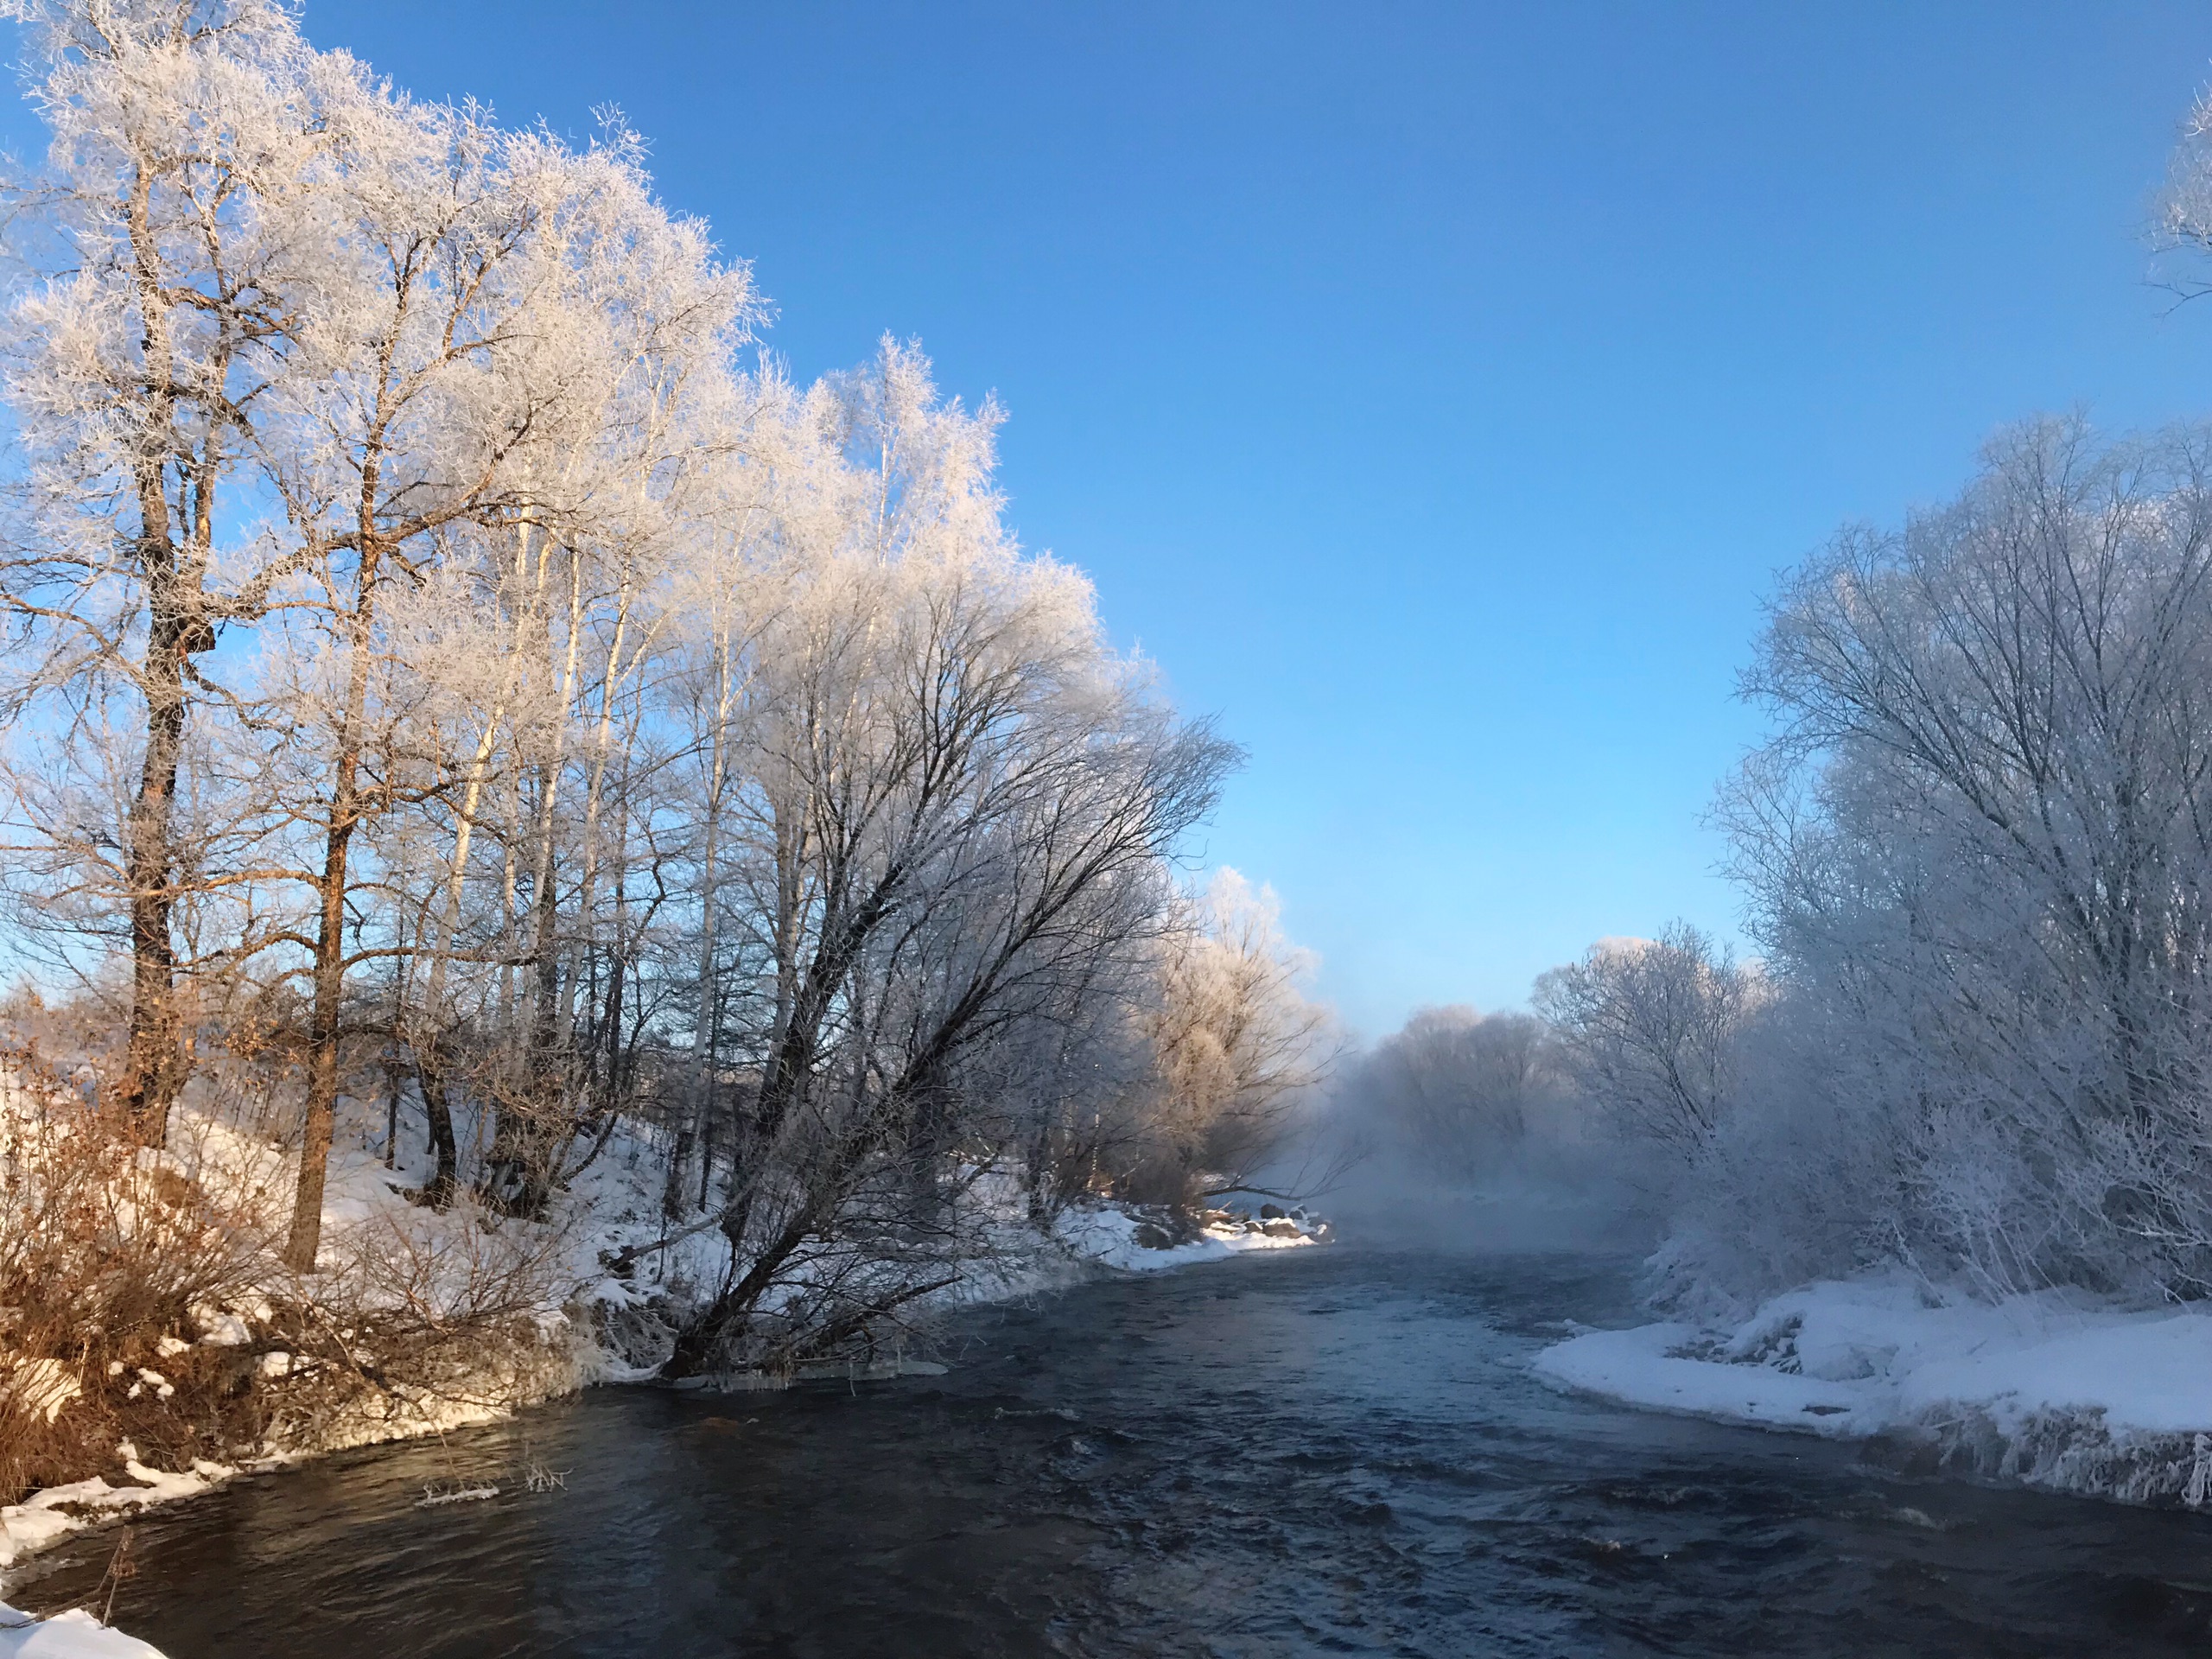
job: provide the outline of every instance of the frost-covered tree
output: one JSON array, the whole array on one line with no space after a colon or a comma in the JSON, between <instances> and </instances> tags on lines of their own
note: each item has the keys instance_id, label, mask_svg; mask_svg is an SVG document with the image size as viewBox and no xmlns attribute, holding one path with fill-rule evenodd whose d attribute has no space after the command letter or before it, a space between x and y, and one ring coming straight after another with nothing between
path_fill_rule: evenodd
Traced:
<instances>
[{"instance_id":1,"label":"frost-covered tree","mask_svg":"<svg viewBox=\"0 0 2212 1659\"><path fill-rule=\"evenodd\" d=\"M1139 1103L1130 1129L1129 1167L1120 1181L1125 1190L1148 1200L1182 1204L1246 1190L1278 1154L1306 1093L1325 1076L1333 1055L1330 1012L1306 995L1318 960L1284 935L1274 892L1224 868L1202 890L1184 898L1176 925L1163 942L1155 1002L1142 1024L1155 1069L1154 1093Z\"/></svg>"},{"instance_id":2,"label":"frost-covered tree","mask_svg":"<svg viewBox=\"0 0 2212 1659\"><path fill-rule=\"evenodd\" d=\"M16 185L15 238L36 276L12 301L6 393L22 460L0 591L15 631L9 676L18 729L35 759L18 758L17 885L44 917L127 934L132 969L121 1098L147 1141L158 1141L183 1072L176 974L179 903L229 895L251 861L211 779L185 772L192 709L230 703L233 657L217 649L225 630L261 619L290 550L254 532L272 404L296 383L299 340L337 259L329 196L353 110L368 93L355 64L308 52L287 8L252 0L160 5L104 0L21 0L8 10L25 31L34 100L53 134L44 168Z\"/></svg>"},{"instance_id":3,"label":"frost-covered tree","mask_svg":"<svg viewBox=\"0 0 2212 1659\"><path fill-rule=\"evenodd\" d=\"M1761 978L1688 923L1676 923L1655 940L1615 938L1600 941L1579 962L1551 971L1538 982L1535 1003L1555 1033L1566 1065L1586 1096L1624 1133L1693 1159L1709 1143L1734 1101L1738 1039L1762 997Z\"/></svg>"},{"instance_id":4,"label":"frost-covered tree","mask_svg":"<svg viewBox=\"0 0 2212 1659\"><path fill-rule=\"evenodd\" d=\"M14 292L5 391L12 431L0 590L9 622L6 883L17 937L95 983L125 982L106 1092L153 1141L194 1071L194 1112L248 1076L256 1143L295 1159L283 1261L296 1284L321 1268L325 1169L341 1116L374 1103L391 1168L425 1153L416 1203L550 1226L623 1122L667 1154L656 1177L668 1238L636 1241L626 1262L695 1234L719 1234L725 1270L683 1332L683 1363L836 1344L927 1287L966 1247L962 1206L987 1174L1016 1181L1040 1214L1155 1163L1179 1200L1250 1178L1312 1069L1319 1021L1268 900L1230 881L1201 900L1178 897L1173 863L1236 757L1205 722L1179 719L1147 666L1109 648L1083 576L1014 543L995 481L997 410L940 397L918 347L887 340L862 367L804 387L738 356L756 319L747 273L654 198L639 141L616 124L586 148L401 92L302 39L295 11L258 0L19 0L54 149L12 221L32 273Z\"/></svg>"},{"instance_id":5,"label":"frost-covered tree","mask_svg":"<svg viewBox=\"0 0 2212 1659\"><path fill-rule=\"evenodd\" d=\"M1580 1138L1580 1104L1556 1039L1544 1022L1533 1015L1507 1012L1484 1016L1468 1007L1419 1009L1399 1031L1381 1040L1347 1070L1337 1093L1357 1116L1354 1128L1369 1129L1437 1181L1471 1184L1516 1171L1535 1143L1552 1147Z\"/></svg>"},{"instance_id":6,"label":"frost-covered tree","mask_svg":"<svg viewBox=\"0 0 2212 1659\"><path fill-rule=\"evenodd\" d=\"M539 772L529 870L537 908L529 946L535 1050L550 1094L569 1087L582 938L558 929L553 878L568 731L583 725L576 904L588 916L599 904L607 790L619 716L652 637L644 610L655 568L680 545L666 510L684 474L688 447L711 444L683 404L700 379L715 382L747 315L744 276L718 268L698 227L671 219L652 198L631 146L619 143L575 154L538 135L504 135L470 111L416 107L384 95L375 145L348 159L354 283L305 335L302 357L314 366L287 425L298 435L275 474L310 576L293 603L308 627L291 652L306 671L280 698L282 729L300 747L288 816L315 829L300 879L314 891L315 922L296 942L310 952L312 995L308 1120L293 1256L309 1266L338 1070L343 982L350 964L397 945L348 941L353 844L365 825L403 800L454 781L435 735L397 730L397 709L378 696L385 590L430 582L461 527L512 532L519 559L536 562L533 621L561 642L560 704ZM546 1115L518 1097L505 1116L507 1202L538 1208L543 1157L520 1145ZM567 606L543 601L564 566ZM582 696L597 702L579 722L569 717Z\"/></svg>"},{"instance_id":7,"label":"frost-covered tree","mask_svg":"<svg viewBox=\"0 0 2212 1659\"><path fill-rule=\"evenodd\" d=\"M1725 807L1798 1063L1771 1076L1766 1112L1745 1128L1761 1156L1728 1160L1719 1212L1770 1198L1798 1213L1798 1236L1822 1236L1831 1268L1886 1253L2008 1290L2061 1282L2198 1295L2212 1279L2212 1191L2203 1180L2212 826L2203 790L2212 770L2212 484L2202 435L2187 430L2108 444L2075 423L2043 423L2000 437L1964 494L1889 531L1848 531L1786 582L1746 686L1777 714L1777 735L1750 764ZM1822 1192L1855 1194L1848 1217Z\"/></svg>"},{"instance_id":8,"label":"frost-covered tree","mask_svg":"<svg viewBox=\"0 0 2212 1659\"><path fill-rule=\"evenodd\" d=\"M868 1184L898 1170L909 1220L926 1218L937 1182L965 1140L963 1107L1011 1039L1097 976L1101 962L1158 929L1160 863L1212 799L1230 752L1204 728L1174 722L1141 674L1103 645L1087 583L1059 564L1020 555L1002 530L990 473L996 413L938 401L918 353L888 341L869 368L833 384L805 413L823 447L810 500L829 509L794 522L795 539L814 543L760 638L750 762L728 821L731 855L751 893L744 912L760 990L736 1010L756 1080L733 1128L729 1193L717 1220L743 1268L701 1323L701 1339L719 1342Z\"/></svg>"}]
</instances>

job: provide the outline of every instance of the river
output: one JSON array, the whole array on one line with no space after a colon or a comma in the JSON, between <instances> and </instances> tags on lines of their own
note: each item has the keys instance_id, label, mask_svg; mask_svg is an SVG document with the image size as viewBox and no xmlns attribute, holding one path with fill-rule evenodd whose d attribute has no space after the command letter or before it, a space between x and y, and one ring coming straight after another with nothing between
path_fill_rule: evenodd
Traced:
<instances>
[{"instance_id":1,"label":"river","mask_svg":"<svg viewBox=\"0 0 2212 1659\"><path fill-rule=\"evenodd\" d=\"M1564 1317L1602 1324L1631 1318L1624 1267L1584 1258L1416 1256L1334 1247L1091 1283L1033 1305L968 1310L950 1328L944 1377L711 1398L648 1389L602 1389L438 1442L365 1450L230 1486L142 1524L114 1618L178 1659L530 1656L1439 1655L2136 1655L2212 1650L2212 1518L1904 1476L1852 1446L1620 1410L1547 1389L1524 1367ZM105 1534L21 1595L44 1608L89 1593L113 1544ZM497 1498L423 1507L426 1485L496 1481ZM565 1484L533 1493L518 1475L534 1465Z\"/></svg>"}]
</instances>

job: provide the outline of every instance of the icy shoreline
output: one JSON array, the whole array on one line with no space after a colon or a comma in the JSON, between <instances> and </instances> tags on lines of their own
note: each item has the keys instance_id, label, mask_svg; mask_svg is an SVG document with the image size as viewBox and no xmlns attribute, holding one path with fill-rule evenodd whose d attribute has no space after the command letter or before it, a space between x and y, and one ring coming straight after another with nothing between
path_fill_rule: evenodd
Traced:
<instances>
[{"instance_id":1,"label":"icy shoreline","mask_svg":"<svg viewBox=\"0 0 2212 1659\"><path fill-rule=\"evenodd\" d=\"M1916 1460L1945 1471L2125 1502L2202 1504L2212 1497L2212 1313L2176 1309L2128 1311L2059 1291L1989 1302L1941 1300L1920 1282L1898 1275L1819 1283L1774 1298L1738 1326L1713 1331L1675 1322L1579 1334L1539 1352L1531 1367L1546 1382L1634 1407L1835 1439L1894 1438Z\"/></svg>"}]
</instances>

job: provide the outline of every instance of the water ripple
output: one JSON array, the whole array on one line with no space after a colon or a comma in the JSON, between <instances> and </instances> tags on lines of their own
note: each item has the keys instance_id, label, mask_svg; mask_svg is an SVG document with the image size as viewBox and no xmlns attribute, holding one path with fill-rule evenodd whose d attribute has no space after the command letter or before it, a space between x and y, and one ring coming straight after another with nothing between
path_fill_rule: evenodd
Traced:
<instances>
[{"instance_id":1,"label":"water ripple","mask_svg":"<svg viewBox=\"0 0 2212 1659\"><path fill-rule=\"evenodd\" d=\"M953 1335L954 1372L873 1389L710 1401L650 1390L603 1390L449 1442L368 1451L228 1488L141 1529L141 1572L118 1599L118 1618L181 1659L261 1654L374 1659L392 1656L1055 1655L2075 1655L2203 1653L2212 1641L2212 1521L2018 1492L1906 1481L1837 1445L1617 1411L1541 1389L1524 1366L1563 1318L1599 1324L1627 1315L1624 1268L1584 1260L1441 1261L1333 1250L1088 1287L1040 1306L973 1312ZM565 1490L424 1510L426 1483L511 1471L530 1461L569 1471ZM48 1606L86 1592L105 1562L99 1544L21 1594Z\"/></svg>"}]
</instances>

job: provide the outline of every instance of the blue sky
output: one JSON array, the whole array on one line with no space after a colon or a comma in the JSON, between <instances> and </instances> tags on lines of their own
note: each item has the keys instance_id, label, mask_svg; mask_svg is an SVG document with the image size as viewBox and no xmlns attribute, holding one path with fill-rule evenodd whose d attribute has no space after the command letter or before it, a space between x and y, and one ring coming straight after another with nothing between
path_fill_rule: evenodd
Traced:
<instances>
[{"instance_id":1,"label":"blue sky","mask_svg":"<svg viewBox=\"0 0 2212 1659\"><path fill-rule=\"evenodd\" d=\"M1534 974L1608 933L1652 932L1676 914L1727 931L1737 912L1700 813L1758 721L1732 694L1771 575L1848 518L1886 518L1955 488L1997 423L2076 405L2115 427L2212 410L2212 302L2178 312L2147 283L2140 226L2187 102L2212 73L2212 10L2176 4L1324 6L1254 4L695 6L308 0L307 29L426 95L472 95L582 136L607 102L647 135L666 198L708 219L777 306L769 340L804 375L857 360L883 329L922 338L949 390L1006 402L1005 480L1022 536L1089 570L1116 638L1158 658L1185 708L1213 714L1251 753L1202 849L1279 889L1291 931L1325 956L1323 990L1370 1034L1424 1002L1516 1003Z\"/></svg>"}]
</instances>

